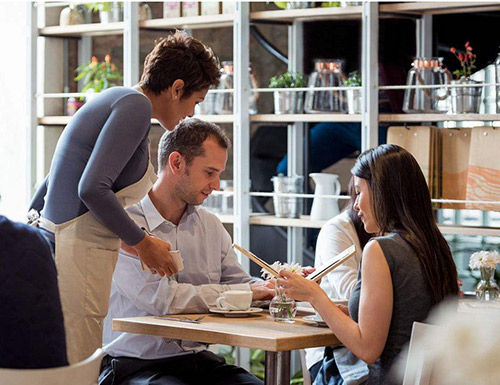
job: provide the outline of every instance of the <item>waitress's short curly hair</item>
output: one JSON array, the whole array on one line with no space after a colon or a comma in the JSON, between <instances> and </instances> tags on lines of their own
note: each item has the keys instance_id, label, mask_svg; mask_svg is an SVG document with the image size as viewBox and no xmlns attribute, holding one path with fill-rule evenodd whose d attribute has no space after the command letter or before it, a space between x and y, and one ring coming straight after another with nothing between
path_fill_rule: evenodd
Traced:
<instances>
[{"instance_id":1,"label":"waitress's short curly hair","mask_svg":"<svg viewBox=\"0 0 500 385\"><path fill-rule=\"evenodd\" d=\"M155 47L146 57L140 84L157 95L171 86L178 79L182 79L185 83L184 87L183 98L189 97L193 92L203 90L213 86L217 86L220 78L220 65L219 60L210 48L206 46L198 40L182 31L177 31L172 35L155 41Z\"/></svg>"}]
</instances>

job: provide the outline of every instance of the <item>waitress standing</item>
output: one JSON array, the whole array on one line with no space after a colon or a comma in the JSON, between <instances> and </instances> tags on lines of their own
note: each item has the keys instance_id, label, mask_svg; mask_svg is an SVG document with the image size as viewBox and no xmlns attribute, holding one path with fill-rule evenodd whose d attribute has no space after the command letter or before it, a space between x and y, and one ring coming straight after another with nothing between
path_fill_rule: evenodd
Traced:
<instances>
[{"instance_id":1,"label":"waitress standing","mask_svg":"<svg viewBox=\"0 0 500 385\"><path fill-rule=\"evenodd\" d=\"M148 235L129 218L124 209L141 200L148 193L157 177L150 161L148 140L151 118L156 118L165 129L172 131L180 120L193 114L195 105L203 101L210 86L217 86L220 75L220 65L212 50L183 32L177 32L169 37L160 39L146 58L140 84L132 88L116 87L104 91L77 112L66 127L57 145L49 174L33 198L31 207L41 212L39 226L53 243L58 273L58 279L64 318L68 359L69 363L76 363L90 356L102 343L102 322L107 313L111 281L121 242L124 248L137 255L152 272L164 276L175 274L177 270L169 253L170 244Z\"/></svg>"}]
</instances>

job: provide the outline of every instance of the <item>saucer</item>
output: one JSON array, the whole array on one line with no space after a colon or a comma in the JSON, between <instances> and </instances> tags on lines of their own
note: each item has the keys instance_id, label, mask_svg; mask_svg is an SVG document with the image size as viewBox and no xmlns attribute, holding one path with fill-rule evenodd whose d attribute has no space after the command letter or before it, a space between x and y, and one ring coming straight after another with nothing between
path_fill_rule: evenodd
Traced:
<instances>
[{"instance_id":1,"label":"saucer","mask_svg":"<svg viewBox=\"0 0 500 385\"><path fill-rule=\"evenodd\" d=\"M252 314L261 312L264 310L261 308L252 307L247 310L227 310L216 308L209 308L210 312L222 314L227 317L245 317Z\"/></svg>"},{"instance_id":2,"label":"saucer","mask_svg":"<svg viewBox=\"0 0 500 385\"><path fill-rule=\"evenodd\" d=\"M328 326L324 320L319 316L315 314L315 315L304 316L303 319L306 322L310 324L311 324L324 327L328 327Z\"/></svg>"}]
</instances>

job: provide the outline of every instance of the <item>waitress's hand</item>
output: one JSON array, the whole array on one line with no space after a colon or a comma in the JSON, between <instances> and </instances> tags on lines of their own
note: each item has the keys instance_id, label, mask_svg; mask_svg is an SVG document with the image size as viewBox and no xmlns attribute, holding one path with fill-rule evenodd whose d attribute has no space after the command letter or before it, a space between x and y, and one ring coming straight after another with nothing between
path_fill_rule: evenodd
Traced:
<instances>
[{"instance_id":1,"label":"waitress's hand","mask_svg":"<svg viewBox=\"0 0 500 385\"><path fill-rule=\"evenodd\" d=\"M170 244L167 242L153 236L146 234L143 240L132 247L144 264L150 269L153 274L158 274L161 276L170 276L174 274L178 271L173 259L170 254Z\"/></svg>"},{"instance_id":2,"label":"waitress's hand","mask_svg":"<svg viewBox=\"0 0 500 385\"><path fill-rule=\"evenodd\" d=\"M311 280L306 279L299 275L289 271L282 270L279 272L281 277L277 280L277 284L283 287L287 295L292 298L299 301L306 301L312 303L312 299L316 296L324 293L320 286L315 282Z\"/></svg>"}]
</instances>

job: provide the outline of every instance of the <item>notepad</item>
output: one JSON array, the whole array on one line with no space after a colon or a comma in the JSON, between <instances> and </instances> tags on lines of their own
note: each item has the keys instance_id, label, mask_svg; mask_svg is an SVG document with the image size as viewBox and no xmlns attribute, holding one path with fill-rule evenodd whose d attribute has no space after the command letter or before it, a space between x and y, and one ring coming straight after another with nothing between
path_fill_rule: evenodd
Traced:
<instances>
[{"instance_id":1,"label":"notepad","mask_svg":"<svg viewBox=\"0 0 500 385\"><path fill-rule=\"evenodd\" d=\"M343 251L339 254L333 258L331 262L318 268L312 273L305 278L310 280L317 281L330 272L343 263L355 254L356 250L355 245L351 245L351 246Z\"/></svg>"},{"instance_id":2,"label":"notepad","mask_svg":"<svg viewBox=\"0 0 500 385\"><path fill-rule=\"evenodd\" d=\"M329 263L319 268L314 272L305 278L310 280L317 281L321 279L325 275L343 263L348 259L354 255L356 251L355 245L352 245L339 254ZM279 277L279 273L274 269L266 262L258 257L254 254L247 250L236 244L233 244L232 247L238 250L249 258L272 275L277 278Z\"/></svg>"}]
</instances>

